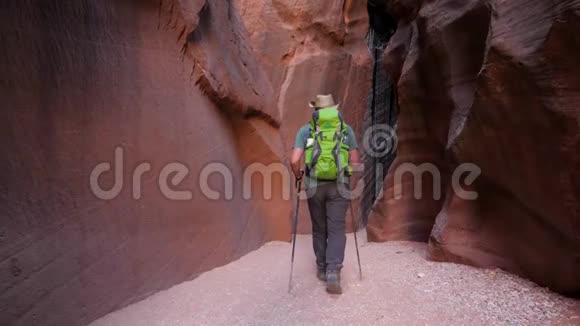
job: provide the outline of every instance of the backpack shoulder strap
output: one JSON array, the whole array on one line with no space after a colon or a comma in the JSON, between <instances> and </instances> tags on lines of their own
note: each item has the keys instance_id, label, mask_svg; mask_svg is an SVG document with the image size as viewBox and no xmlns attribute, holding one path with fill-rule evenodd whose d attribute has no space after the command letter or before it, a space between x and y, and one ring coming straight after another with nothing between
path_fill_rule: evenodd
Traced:
<instances>
[{"instance_id":1,"label":"backpack shoulder strap","mask_svg":"<svg viewBox=\"0 0 580 326\"><path fill-rule=\"evenodd\" d=\"M345 133L346 132L347 124L345 122L341 111L338 112L338 117L340 121L340 129L341 133Z\"/></svg>"},{"instance_id":2,"label":"backpack shoulder strap","mask_svg":"<svg viewBox=\"0 0 580 326\"><path fill-rule=\"evenodd\" d=\"M312 133L317 130L318 127L319 113L318 111L314 111L312 115L312 117L310 121L310 129Z\"/></svg>"}]
</instances>

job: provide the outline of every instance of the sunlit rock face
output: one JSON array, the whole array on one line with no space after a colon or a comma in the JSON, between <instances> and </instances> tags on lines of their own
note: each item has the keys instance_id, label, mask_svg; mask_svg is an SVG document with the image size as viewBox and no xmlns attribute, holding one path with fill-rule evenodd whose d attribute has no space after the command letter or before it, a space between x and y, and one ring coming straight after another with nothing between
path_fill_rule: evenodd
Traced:
<instances>
[{"instance_id":1,"label":"sunlit rock face","mask_svg":"<svg viewBox=\"0 0 580 326\"><path fill-rule=\"evenodd\" d=\"M291 184L278 176L273 176L270 200L259 176L249 185L243 181L246 168L254 163L286 165L289 146L296 130L311 115L306 103L317 93L333 92L356 129L364 111L370 76L364 36L368 25L364 3L338 1L328 4L288 1L275 1L251 5L249 1L164 0L160 1L6 1L0 7L1 38L0 89L3 105L0 112L2 155L0 162L0 265L3 272L0 277L0 325L78 325L237 258L269 240L289 240L292 203L286 195ZM118 193L108 200L98 198L91 184L91 171L105 161L112 168L97 180L101 189L110 190L122 180ZM176 173L163 169L170 163L185 165L187 174L179 181ZM214 173L203 179L208 163L229 170L224 176ZM141 178L134 176L143 162L151 165ZM244 196L244 188L249 186L250 196ZM308 232L308 223L304 223L301 231Z\"/></svg>"},{"instance_id":2,"label":"sunlit rock face","mask_svg":"<svg viewBox=\"0 0 580 326\"><path fill-rule=\"evenodd\" d=\"M275 105L282 123L280 128L285 151L289 153L294 143L294 137L299 128L309 121L313 110L308 105L308 100L313 98L318 94L333 94L347 121L360 136L363 132L363 119L367 104L367 96L372 83L371 60L365 39L368 28L368 17L366 9L366 1L315 1L303 0L297 1L277 0L258 2L250 0L237 0L233 2L240 13L258 62L264 67L275 93ZM311 227L307 205L304 201L300 208L299 233L311 233ZM359 201L355 201L355 211L357 211ZM352 225L349 219L347 225Z\"/></svg>"},{"instance_id":3,"label":"sunlit rock face","mask_svg":"<svg viewBox=\"0 0 580 326\"><path fill-rule=\"evenodd\" d=\"M384 55L389 71L398 81L400 111L398 128L399 154L387 177L383 198L376 203L369 223L369 238L376 241L399 240L429 241L429 259L458 262L485 267L497 266L526 277L563 293L578 294L580 290L580 125L580 67L576 62L580 54L580 1L391 1L388 9L399 18L398 30ZM421 184L414 182L410 173L396 179L397 168L406 163L431 163L439 173L440 187L427 172ZM472 164L482 173L467 186L464 173L454 188L453 176L459 166L466 163ZM467 200L461 189L478 193L477 200ZM424 195L416 200L414 192L418 186ZM432 195L434 189L441 189L441 198Z\"/></svg>"}]
</instances>

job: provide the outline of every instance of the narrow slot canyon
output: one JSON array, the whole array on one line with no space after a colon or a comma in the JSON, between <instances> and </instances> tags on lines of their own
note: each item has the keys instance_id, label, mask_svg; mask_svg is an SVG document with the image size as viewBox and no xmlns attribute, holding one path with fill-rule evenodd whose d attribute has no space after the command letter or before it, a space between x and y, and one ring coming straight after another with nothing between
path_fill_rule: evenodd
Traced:
<instances>
[{"instance_id":1,"label":"narrow slot canyon","mask_svg":"<svg viewBox=\"0 0 580 326\"><path fill-rule=\"evenodd\" d=\"M101 1L7 0L0 5L0 91L1 97L0 228L0 325L431 325L580 325L580 66L580 1L418 0L295 0L105 0ZM297 191L290 168L297 133L314 114L308 103L321 94L332 94L344 119L354 132L365 170L355 172L350 184L360 191L346 213L346 247L340 296L325 292L325 283L317 279L310 213L304 190L296 212ZM292 243L294 216L298 216L297 239ZM357 265L357 254L361 256L362 280ZM297 253L291 266L292 245Z\"/></svg>"}]
</instances>

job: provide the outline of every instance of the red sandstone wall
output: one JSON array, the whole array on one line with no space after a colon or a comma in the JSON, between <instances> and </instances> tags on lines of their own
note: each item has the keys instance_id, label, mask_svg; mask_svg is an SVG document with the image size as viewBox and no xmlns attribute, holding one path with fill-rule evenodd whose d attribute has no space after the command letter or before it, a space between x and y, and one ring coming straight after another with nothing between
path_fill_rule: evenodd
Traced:
<instances>
[{"instance_id":1,"label":"red sandstone wall","mask_svg":"<svg viewBox=\"0 0 580 326\"><path fill-rule=\"evenodd\" d=\"M295 133L310 119L312 111L307 104L316 94L332 93L337 101L341 101L341 108L347 121L361 134L363 115L367 108L367 97L371 83L371 60L365 40L368 24L366 1L306 1L284 1L278 0L259 2L248 0L238 0L234 2L240 13L258 60L264 68L274 90L276 103L282 123L281 130L285 152L289 152L294 142ZM300 233L311 233L311 227L306 201L301 204L299 229Z\"/></svg>"},{"instance_id":2,"label":"red sandstone wall","mask_svg":"<svg viewBox=\"0 0 580 326\"><path fill-rule=\"evenodd\" d=\"M289 239L292 201L282 199L283 180L274 178L273 199L263 200L261 184L253 183L254 199L242 199L242 169L253 162L286 164L290 142L297 128L308 119L307 101L319 92L332 92L341 99L355 127L366 106L369 77L363 38L366 26L363 4L337 1L330 7L310 3L315 10L294 11L286 1L273 1L273 13L244 1L165 0L161 1L30 1L8 1L0 5L1 77L0 186L0 325L83 325L97 317L232 260L260 246L264 241ZM90 192L89 176L94 166L102 161L113 162L115 146L124 147L124 188L117 199L101 201ZM222 162L231 168L234 182L234 197L230 200L208 200L198 188L199 173L207 162ZM192 201L170 201L162 195L157 178L164 165L177 160L189 167L189 175L177 188L193 191ZM144 161L151 163L152 171L144 175L141 200L131 199L131 170ZM218 176L210 177L210 186L223 191L223 180ZM111 173L101 179L103 188L113 185ZM288 38L294 41L276 43L263 37ZM325 11L325 16L310 21L312 15ZM267 15L269 20L252 20Z\"/></svg>"},{"instance_id":3,"label":"red sandstone wall","mask_svg":"<svg viewBox=\"0 0 580 326\"><path fill-rule=\"evenodd\" d=\"M440 1L391 1L391 11L400 18L399 28L384 56L390 73L397 78L401 110L399 118L399 155L386 180L385 197L376 203L369 224L369 238L374 241L401 240L430 241L430 259L465 263L484 267L497 266L529 278L563 293L580 293L580 177L579 173L580 125L580 70L576 60L580 55L580 1ZM413 198L414 185L410 174L395 184L393 176L397 167L408 162L416 164L430 162L437 166L442 176L443 197L436 201L430 194L433 178L424 176L422 200ZM482 169L482 174L469 189L480 193L476 201L461 200L450 188L450 174L460 163L474 163ZM394 200L394 189L403 189L403 199Z\"/></svg>"}]
</instances>

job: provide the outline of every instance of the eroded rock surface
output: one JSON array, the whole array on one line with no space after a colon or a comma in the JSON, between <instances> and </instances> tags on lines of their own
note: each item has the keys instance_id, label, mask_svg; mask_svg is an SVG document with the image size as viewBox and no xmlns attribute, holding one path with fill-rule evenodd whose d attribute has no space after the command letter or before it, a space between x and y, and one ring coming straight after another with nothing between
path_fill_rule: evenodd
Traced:
<instances>
[{"instance_id":1,"label":"eroded rock surface","mask_svg":"<svg viewBox=\"0 0 580 326\"><path fill-rule=\"evenodd\" d=\"M434 260L461 262L484 267L497 266L524 276L563 293L580 293L580 163L580 69L575 61L580 55L580 1L443 1L392 1L390 10L400 17L398 30L384 56L390 73L399 80L400 115L399 120L399 154L387 177L383 199L376 203L369 225L369 239L379 241L407 239L429 241L429 257ZM463 163L476 164L482 172L474 183L462 188L479 193L477 200L465 200L453 189L452 174ZM432 195L434 178L426 172L422 185L415 183L410 172L396 179L397 169L407 163L418 164L431 163L441 178L441 198ZM421 199L415 199L414 190L422 190Z\"/></svg>"},{"instance_id":2,"label":"eroded rock surface","mask_svg":"<svg viewBox=\"0 0 580 326\"><path fill-rule=\"evenodd\" d=\"M291 1L272 1L267 16L260 4L224 1L182 0L142 1L11 1L0 4L1 39L0 88L3 108L0 113L2 159L0 163L0 271L0 325L78 325L230 261L270 240L289 240L291 203L281 195L288 184L274 178L272 199L265 200L259 177L252 185L252 198L243 198L243 169L253 163L284 163L293 134L308 117L307 100L317 93L332 92L342 101L349 119L356 119L365 108L369 78L364 37L366 22L364 6L352 1L336 1L330 6L304 1L296 12ZM123 149L123 186L118 196L106 202L91 193L90 173L99 162L113 162L116 147ZM190 190L193 198L179 201L167 199L159 185L159 177L165 165L172 162L184 163L190 172L181 183L169 185L172 190ZM222 176L210 175L208 187L218 192L219 199L210 199L199 184L202 169L211 162L228 166L233 180L233 196L228 199ZM152 168L142 176L140 198L133 190L133 170L146 161ZM100 178L101 187L109 190L116 180L110 171ZM261 38L288 38L283 42Z\"/></svg>"},{"instance_id":3,"label":"eroded rock surface","mask_svg":"<svg viewBox=\"0 0 580 326\"><path fill-rule=\"evenodd\" d=\"M294 137L298 129L310 119L312 112L306 102L321 93L333 93L336 101L340 101L345 118L359 134L362 133L362 123L367 104L367 96L371 83L371 58L364 38L368 28L368 19L365 1L310 1L304 0L296 1L276 0L259 2L248 0L233 1L240 13L258 60L266 71L274 91L276 103L273 107L277 108L282 124L280 129L285 151L289 153L294 143ZM299 228L299 233L311 233L311 227L306 201L301 204Z\"/></svg>"}]
</instances>

